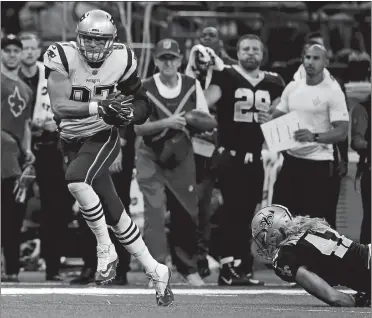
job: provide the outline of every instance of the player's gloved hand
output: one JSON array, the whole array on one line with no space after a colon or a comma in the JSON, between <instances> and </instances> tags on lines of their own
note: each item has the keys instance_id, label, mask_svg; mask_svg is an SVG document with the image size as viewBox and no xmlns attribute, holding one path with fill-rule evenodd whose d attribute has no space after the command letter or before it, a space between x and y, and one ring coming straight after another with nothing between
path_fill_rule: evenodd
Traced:
<instances>
[{"instance_id":1,"label":"player's gloved hand","mask_svg":"<svg viewBox=\"0 0 372 318\"><path fill-rule=\"evenodd\" d=\"M366 293L360 292L359 292L354 295L353 296L355 300L355 307L371 307L371 295Z\"/></svg>"},{"instance_id":2,"label":"player's gloved hand","mask_svg":"<svg viewBox=\"0 0 372 318\"><path fill-rule=\"evenodd\" d=\"M128 125L134 118L133 111L133 101L134 97L131 95L127 96L123 95L119 92L110 94L105 100L98 101L98 113L107 124L112 125L119 127Z\"/></svg>"}]
</instances>

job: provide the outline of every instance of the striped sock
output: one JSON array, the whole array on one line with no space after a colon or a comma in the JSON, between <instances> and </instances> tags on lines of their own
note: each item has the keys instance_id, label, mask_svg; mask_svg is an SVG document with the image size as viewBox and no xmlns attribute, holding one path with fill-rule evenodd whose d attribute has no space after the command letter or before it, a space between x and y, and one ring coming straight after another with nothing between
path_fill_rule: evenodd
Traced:
<instances>
[{"instance_id":1,"label":"striped sock","mask_svg":"<svg viewBox=\"0 0 372 318\"><path fill-rule=\"evenodd\" d=\"M80 206L80 210L85 221L96 237L98 245L101 244L109 245L112 244L109 234L102 206L99 200L94 203L84 207Z\"/></svg>"},{"instance_id":2,"label":"striped sock","mask_svg":"<svg viewBox=\"0 0 372 318\"><path fill-rule=\"evenodd\" d=\"M124 210L121 216L118 223L112 227L115 234L121 244L127 249L129 253L135 257L144 268L146 272L153 272L158 264L158 263L151 255L148 250L148 249L143 240L140 232L136 224L130 218Z\"/></svg>"}]
</instances>

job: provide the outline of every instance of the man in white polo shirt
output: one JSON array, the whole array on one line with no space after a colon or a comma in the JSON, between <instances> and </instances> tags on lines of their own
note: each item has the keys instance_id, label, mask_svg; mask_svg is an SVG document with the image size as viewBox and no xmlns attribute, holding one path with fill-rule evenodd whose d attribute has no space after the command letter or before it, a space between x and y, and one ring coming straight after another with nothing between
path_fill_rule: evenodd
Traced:
<instances>
[{"instance_id":1,"label":"man in white polo shirt","mask_svg":"<svg viewBox=\"0 0 372 318\"><path fill-rule=\"evenodd\" d=\"M274 188L273 203L284 205L296 214L307 215L314 217L324 217L332 204L333 149L332 145L347 138L349 117L345 97L337 81L331 76L325 76L323 71L328 62L327 51L322 45L314 44L307 49L303 62L306 73L306 78L291 82L285 89L282 95L281 100L271 118L276 118L292 111L298 112L306 128L297 130L294 137L298 141L305 144L291 149L283 153L285 159Z\"/></svg>"}]
</instances>

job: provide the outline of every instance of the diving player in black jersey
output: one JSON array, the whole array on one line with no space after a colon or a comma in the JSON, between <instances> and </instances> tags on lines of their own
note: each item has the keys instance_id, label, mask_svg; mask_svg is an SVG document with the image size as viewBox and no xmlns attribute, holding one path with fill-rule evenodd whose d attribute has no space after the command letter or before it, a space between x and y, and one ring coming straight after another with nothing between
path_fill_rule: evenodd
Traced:
<instances>
[{"instance_id":1,"label":"diving player in black jersey","mask_svg":"<svg viewBox=\"0 0 372 318\"><path fill-rule=\"evenodd\" d=\"M349 239L332 229L324 219L301 216L293 217L286 207L278 205L270 205L257 212L252 221L252 232L253 240L252 249L255 256L271 263L277 276L288 282L295 282L302 286L305 290L317 298L332 306L347 307L371 307L371 245L360 244ZM343 285L358 292L353 296L342 292L331 286Z\"/></svg>"}]
</instances>

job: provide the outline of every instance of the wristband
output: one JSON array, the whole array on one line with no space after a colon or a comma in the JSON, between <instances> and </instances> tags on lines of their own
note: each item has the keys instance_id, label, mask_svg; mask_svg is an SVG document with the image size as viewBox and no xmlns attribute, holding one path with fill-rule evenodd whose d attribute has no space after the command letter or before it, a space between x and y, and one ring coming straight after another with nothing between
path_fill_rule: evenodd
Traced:
<instances>
[{"instance_id":1,"label":"wristband","mask_svg":"<svg viewBox=\"0 0 372 318\"><path fill-rule=\"evenodd\" d=\"M318 132L317 134L316 132L314 135L314 141L317 142L318 142L319 136Z\"/></svg>"},{"instance_id":2,"label":"wristband","mask_svg":"<svg viewBox=\"0 0 372 318\"><path fill-rule=\"evenodd\" d=\"M99 114L98 113L98 102L90 102L89 105L89 115L92 116Z\"/></svg>"}]
</instances>

